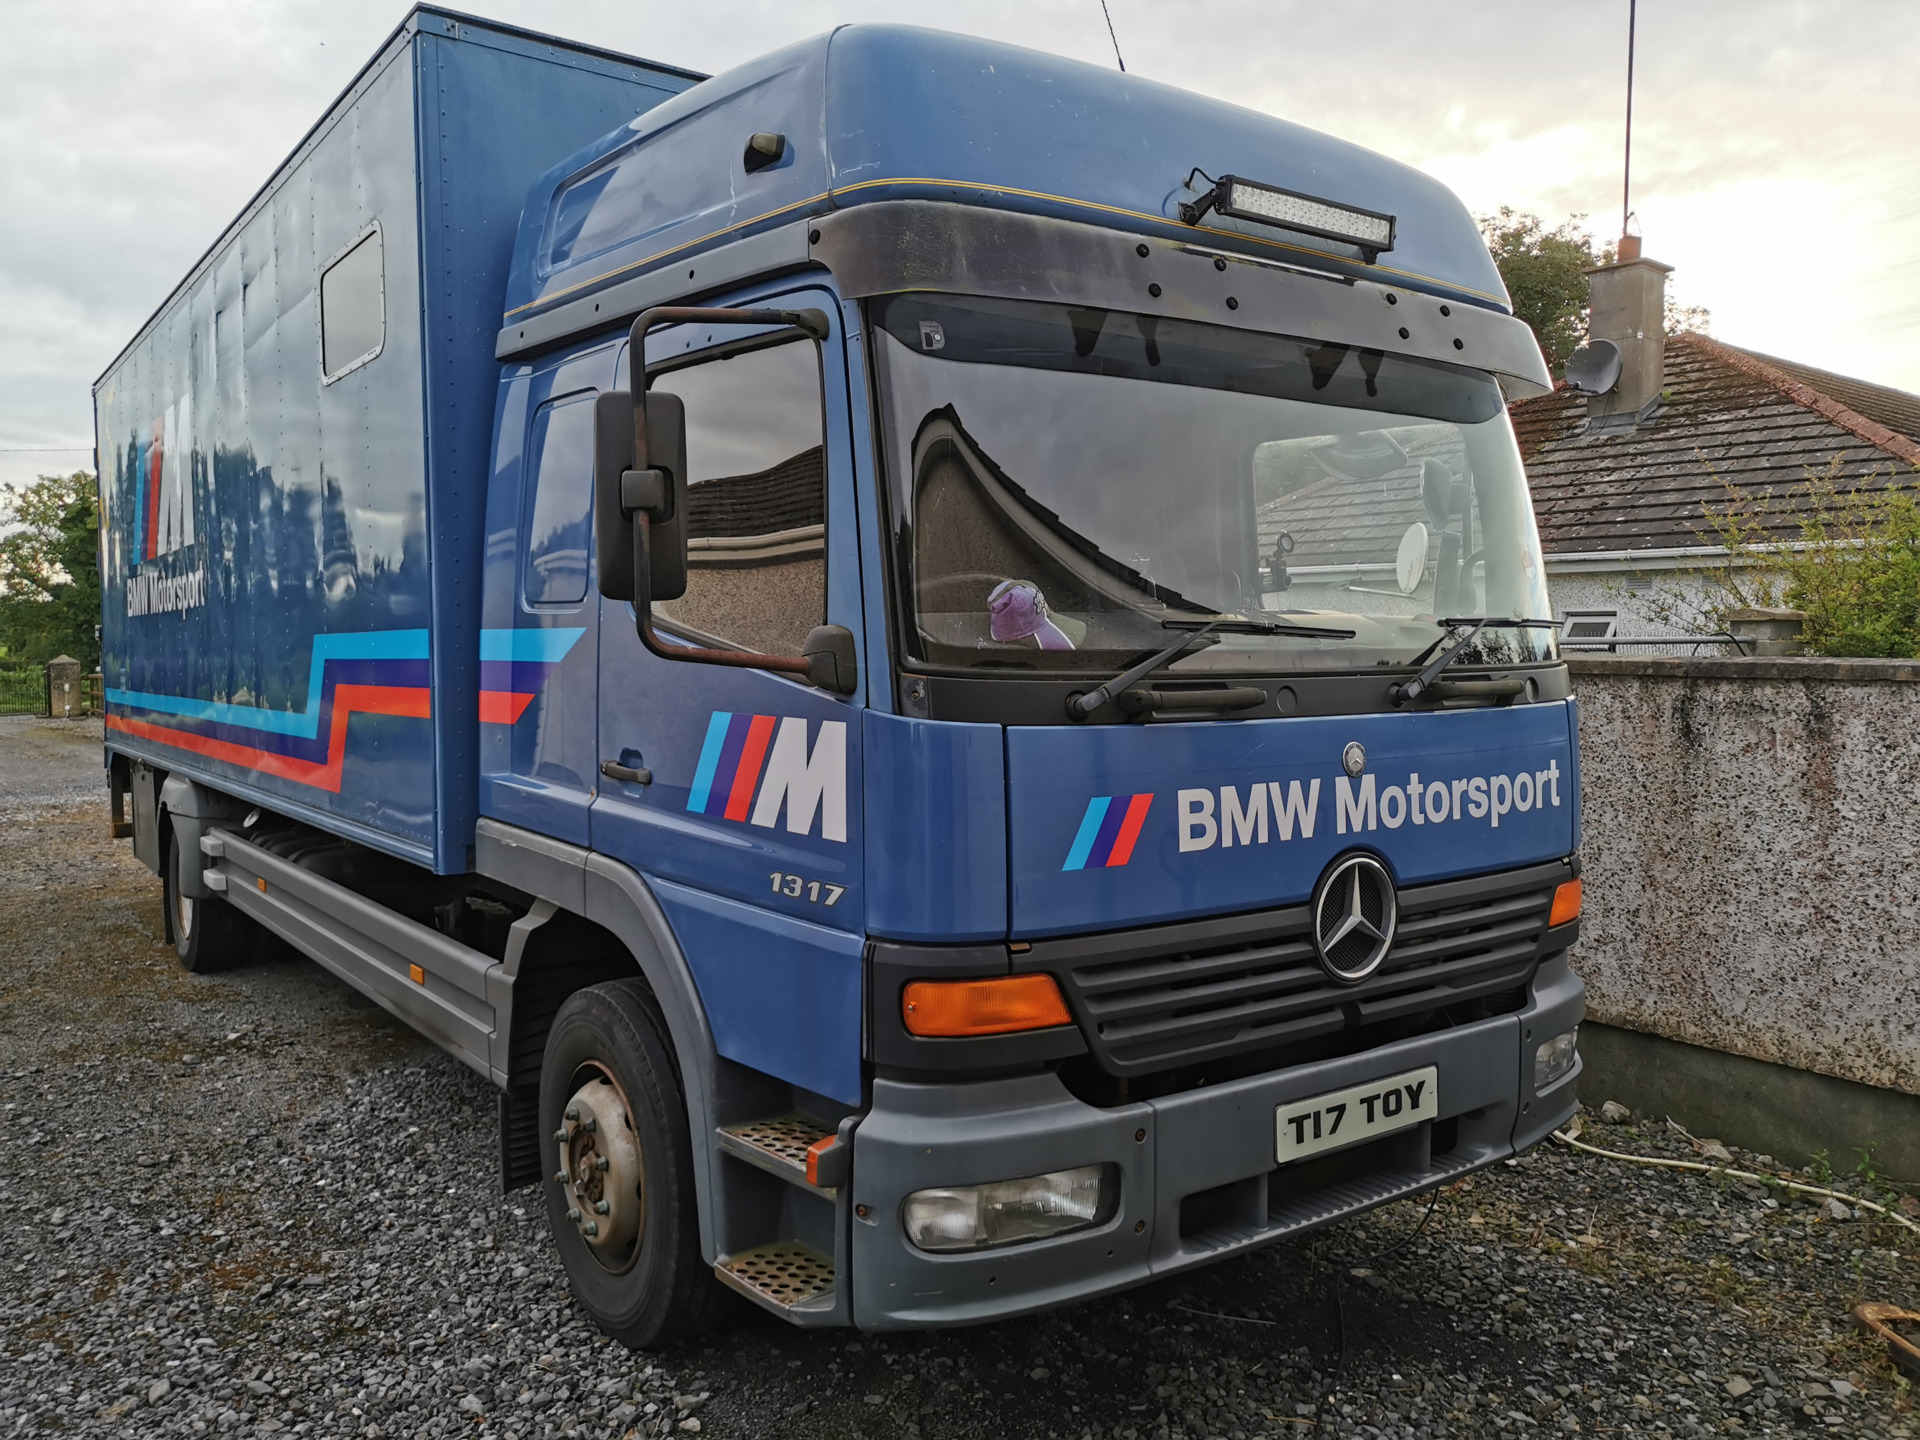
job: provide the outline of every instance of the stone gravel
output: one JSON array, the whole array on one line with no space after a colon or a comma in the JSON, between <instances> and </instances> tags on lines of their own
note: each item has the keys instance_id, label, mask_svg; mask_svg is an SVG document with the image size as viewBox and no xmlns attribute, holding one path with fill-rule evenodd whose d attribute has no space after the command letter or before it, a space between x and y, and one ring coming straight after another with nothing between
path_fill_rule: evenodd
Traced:
<instances>
[{"instance_id":1,"label":"stone gravel","mask_svg":"<svg viewBox=\"0 0 1920 1440\"><path fill-rule=\"evenodd\" d=\"M697 1346L645 1357L604 1342L572 1303L532 1192L498 1193L493 1094L486 1084L313 965L279 948L222 976L186 976L159 940L158 884L106 830L97 723L1 720L0 742L0 1435L646 1436L1007 1437L1114 1440L1316 1435L1427 1437L1507 1434L1920 1436L1911 1388L1847 1319L1860 1299L1920 1302L1915 1234L1740 1181L1623 1165L1550 1145L1420 1202L1399 1205L1209 1270L1059 1312L965 1331L883 1336L798 1331L742 1304L724 1332ZM1698 1158L1701 1144L1654 1119L1588 1117L1585 1138L1612 1149Z\"/></svg>"}]
</instances>

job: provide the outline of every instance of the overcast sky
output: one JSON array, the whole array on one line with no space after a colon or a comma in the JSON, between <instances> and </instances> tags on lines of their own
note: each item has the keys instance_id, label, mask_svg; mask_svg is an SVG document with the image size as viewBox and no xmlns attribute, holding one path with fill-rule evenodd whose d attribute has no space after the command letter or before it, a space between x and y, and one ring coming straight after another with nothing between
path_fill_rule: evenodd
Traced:
<instances>
[{"instance_id":1,"label":"overcast sky","mask_svg":"<svg viewBox=\"0 0 1920 1440\"><path fill-rule=\"evenodd\" d=\"M0 0L0 481L91 463L90 383L405 13L399 0ZM1676 298L1711 309L1714 333L1733 343L1920 392L1920 8L1914 0L1641 0L1633 194L1648 256L1673 264ZM1583 212L1603 239L1618 230L1627 0L1108 0L1129 69L1341 135L1423 168L1452 186L1477 214L1508 204L1555 222ZM708 73L844 21L926 22L1110 65L1114 57L1097 0L951 0L939 7L869 0L575 0L563 5L473 0L465 9Z\"/></svg>"}]
</instances>

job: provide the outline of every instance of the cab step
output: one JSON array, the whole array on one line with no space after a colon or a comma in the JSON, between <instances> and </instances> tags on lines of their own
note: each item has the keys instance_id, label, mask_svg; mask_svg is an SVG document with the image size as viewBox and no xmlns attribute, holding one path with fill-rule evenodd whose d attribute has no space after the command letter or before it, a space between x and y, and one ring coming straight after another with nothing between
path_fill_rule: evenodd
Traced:
<instances>
[{"instance_id":1,"label":"cab step","mask_svg":"<svg viewBox=\"0 0 1920 1440\"><path fill-rule=\"evenodd\" d=\"M834 1305L835 1275L833 1260L802 1242L786 1239L722 1257L714 1267L720 1281L776 1313L791 1317L794 1313L830 1310Z\"/></svg>"},{"instance_id":2,"label":"cab step","mask_svg":"<svg viewBox=\"0 0 1920 1440\"><path fill-rule=\"evenodd\" d=\"M716 1135L721 1149L796 1185L808 1186L807 1164L809 1147L833 1137L835 1130L803 1114L793 1112L785 1115L720 1128ZM822 1187L822 1193L833 1195L832 1188Z\"/></svg>"}]
</instances>

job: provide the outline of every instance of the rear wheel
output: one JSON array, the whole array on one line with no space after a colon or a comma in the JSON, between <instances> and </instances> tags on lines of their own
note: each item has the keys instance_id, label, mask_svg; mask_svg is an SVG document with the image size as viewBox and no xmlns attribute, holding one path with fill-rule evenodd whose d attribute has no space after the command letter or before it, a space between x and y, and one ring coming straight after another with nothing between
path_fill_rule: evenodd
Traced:
<instances>
[{"instance_id":1,"label":"rear wheel","mask_svg":"<svg viewBox=\"0 0 1920 1440\"><path fill-rule=\"evenodd\" d=\"M164 902L176 952L185 968L192 973L206 973L236 966L252 958L261 935L258 924L216 895L198 899L183 894L179 878L184 864L191 858L186 855L176 833L170 830L163 882Z\"/></svg>"},{"instance_id":2,"label":"rear wheel","mask_svg":"<svg viewBox=\"0 0 1920 1440\"><path fill-rule=\"evenodd\" d=\"M665 1024L651 995L639 981L619 981L585 988L568 997L555 1017L546 1045L539 1101L548 1218L574 1293L606 1334L635 1349L666 1346L704 1334L722 1319L731 1300L701 1256L691 1146L683 1094L673 1064Z\"/></svg>"}]
</instances>

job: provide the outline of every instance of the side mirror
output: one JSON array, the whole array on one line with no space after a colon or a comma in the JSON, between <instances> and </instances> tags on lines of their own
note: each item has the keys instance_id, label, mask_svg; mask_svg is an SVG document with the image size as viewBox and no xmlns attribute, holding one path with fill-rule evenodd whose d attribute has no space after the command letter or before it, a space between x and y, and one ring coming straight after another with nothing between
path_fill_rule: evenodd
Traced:
<instances>
[{"instance_id":1,"label":"side mirror","mask_svg":"<svg viewBox=\"0 0 1920 1440\"><path fill-rule=\"evenodd\" d=\"M841 626L815 626L800 657L663 642L653 629L652 603L681 598L688 586L686 424L683 403L677 396L646 389L646 336L654 326L679 323L788 328L820 341L831 332L825 312L687 307L659 307L643 312L631 325L629 351L641 400L631 391L608 392L597 398L595 419L594 515L600 591L607 598L633 602L637 634L648 652L664 660L759 669L795 675L828 692L851 696L857 689L857 665L853 633Z\"/></svg>"},{"instance_id":2,"label":"side mirror","mask_svg":"<svg viewBox=\"0 0 1920 1440\"><path fill-rule=\"evenodd\" d=\"M685 415L681 397L664 392L644 394L644 423L637 423L639 408L631 391L611 391L597 397L595 415L594 514L600 593L610 599L636 601L635 576L640 567L649 575L650 602L680 599L687 586ZM640 565L634 547L645 542L649 549ZM634 516L645 513L649 524L637 527Z\"/></svg>"},{"instance_id":3,"label":"side mirror","mask_svg":"<svg viewBox=\"0 0 1920 1440\"><path fill-rule=\"evenodd\" d=\"M809 682L817 688L841 695L853 695L857 689L857 660L854 636L845 626L821 625L811 629L803 647Z\"/></svg>"}]
</instances>

